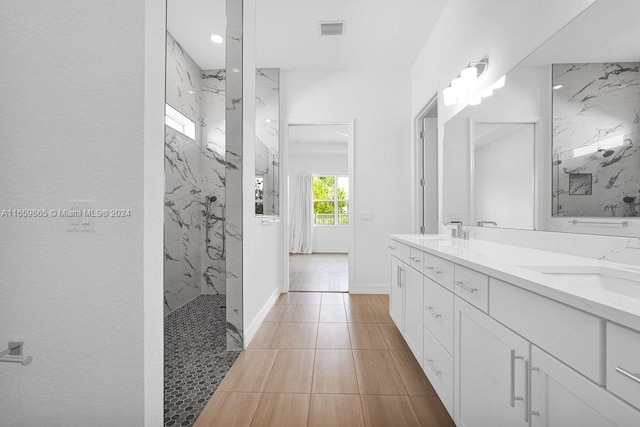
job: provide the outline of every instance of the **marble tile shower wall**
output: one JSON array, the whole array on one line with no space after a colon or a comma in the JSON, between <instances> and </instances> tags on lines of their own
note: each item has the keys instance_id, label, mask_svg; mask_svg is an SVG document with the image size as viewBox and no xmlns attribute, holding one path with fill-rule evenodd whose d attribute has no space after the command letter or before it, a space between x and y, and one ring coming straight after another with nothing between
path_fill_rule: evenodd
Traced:
<instances>
[{"instance_id":1,"label":"marble tile shower wall","mask_svg":"<svg viewBox=\"0 0 640 427\"><path fill-rule=\"evenodd\" d=\"M263 197L264 203L264 214L269 215L276 213L279 205L279 125L279 107L280 85L279 68L263 68L256 71L256 176L264 177Z\"/></svg>"},{"instance_id":2,"label":"marble tile shower wall","mask_svg":"<svg viewBox=\"0 0 640 427\"><path fill-rule=\"evenodd\" d=\"M167 71L166 98L168 104L196 123L196 139L193 140L170 128L166 127L165 152L165 305L165 313L170 312L201 294L225 294L224 212L225 194L224 135L224 71L202 71L171 35L167 32ZM209 206L210 219L207 227L207 197L216 195L217 200Z\"/></svg>"},{"instance_id":3,"label":"marble tile shower wall","mask_svg":"<svg viewBox=\"0 0 640 427\"><path fill-rule=\"evenodd\" d=\"M553 84L557 89L553 91L553 151L555 163L553 177L553 215L580 217L623 217L638 216L640 201L640 80L639 63L553 64Z\"/></svg>"},{"instance_id":4,"label":"marble tile shower wall","mask_svg":"<svg viewBox=\"0 0 640 427\"><path fill-rule=\"evenodd\" d=\"M226 0L227 19L226 38L226 69L225 124L226 128L225 157L226 221L225 235L226 241L226 314L227 350L243 350L243 296L242 292L243 280L242 262L243 242L242 170L243 135L242 131L243 125L243 4L243 0Z\"/></svg>"}]
</instances>

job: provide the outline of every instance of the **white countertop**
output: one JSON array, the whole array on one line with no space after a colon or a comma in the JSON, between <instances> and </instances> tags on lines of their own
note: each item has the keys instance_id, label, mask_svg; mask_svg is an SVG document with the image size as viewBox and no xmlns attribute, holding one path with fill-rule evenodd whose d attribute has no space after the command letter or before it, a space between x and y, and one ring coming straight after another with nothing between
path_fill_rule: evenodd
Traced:
<instances>
[{"instance_id":1,"label":"white countertop","mask_svg":"<svg viewBox=\"0 0 640 427\"><path fill-rule=\"evenodd\" d=\"M566 304L584 311L640 331L640 267L547 251L477 240L468 240L452 239L448 236L440 235L389 235L392 239L463 266L476 270L490 276ZM595 271L600 269L613 270L631 279L621 286L602 286L591 280L581 280L581 276L571 275L552 275L534 271L521 266L565 267L584 267L584 272Z\"/></svg>"}]
</instances>

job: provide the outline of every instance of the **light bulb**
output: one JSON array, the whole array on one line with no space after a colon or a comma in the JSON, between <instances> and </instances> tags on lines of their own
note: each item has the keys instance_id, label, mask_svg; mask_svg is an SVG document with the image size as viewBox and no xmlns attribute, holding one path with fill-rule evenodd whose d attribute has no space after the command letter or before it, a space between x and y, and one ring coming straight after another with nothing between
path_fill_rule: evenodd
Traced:
<instances>
[{"instance_id":1,"label":"light bulb","mask_svg":"<svg viewBox=\"0 0 640 427\"><path fill-rule=\"evenodd\" d=\"M456 98L460 98L464 96L465 96L467 88L466 84L465 83L461 77L457 77L451 81L451 88L455 90L454 91Z\"/></svg>"},{"instance_id":2,"label":"light bulb","mask_svg":"<svg viewBox=\"0 0 640 427\"><path fill-rule=\"evenodd\" d=\"M465 83L469 84L473 84L477 80L478 72L477 68L475 66L471 66L462 70L460 74L461 77Z\"/></svg>"},{"instance_id":3,"label":"light bulb","mask_svg":"<svg viewBox=\"0 0 640 427\"><path fill-rule=\"evenodd\" d=\"M456 92L454 88L452 87L448 87L443 90L443 102L445 106L449 106L457 104L456 103Z\"/></svg>"}]
</instances>

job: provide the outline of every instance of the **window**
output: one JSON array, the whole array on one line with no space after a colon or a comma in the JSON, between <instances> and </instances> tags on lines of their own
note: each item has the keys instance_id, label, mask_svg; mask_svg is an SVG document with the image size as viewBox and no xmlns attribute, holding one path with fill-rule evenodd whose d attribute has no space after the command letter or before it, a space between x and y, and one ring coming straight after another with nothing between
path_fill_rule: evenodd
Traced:
<instances>
[{"instance_id":1,"label":"window","mask_svg":"<svg viewBox=\"0 0 640 427\"><path fill-rule=\"evenodd\" d=\"M348 177L344 176L313 176L313 197L314 219L314 225L349 225L348 204L348 196L349 192L348 183Z\"/></svg>"},{"instance_id":2,"label":"window","mask_svg":"<svg viewBox=\"0 0 640 427\"><path fill-rule=\"evenodd\" d=\"M191 139L195 141L195 122L191 120L178 111L166 103L165 116L165 124L170 127L186 136Z\"/></svg>"},{"instance_id":3,"label":"window","mask_svg":"<svg viewBox=\"0 0 640 427\"><path fill-rule=\"evenodd\" d=\"M260 215L264 214L264 176L255 176L255 214Z\"/></svg>"}]
</instances>

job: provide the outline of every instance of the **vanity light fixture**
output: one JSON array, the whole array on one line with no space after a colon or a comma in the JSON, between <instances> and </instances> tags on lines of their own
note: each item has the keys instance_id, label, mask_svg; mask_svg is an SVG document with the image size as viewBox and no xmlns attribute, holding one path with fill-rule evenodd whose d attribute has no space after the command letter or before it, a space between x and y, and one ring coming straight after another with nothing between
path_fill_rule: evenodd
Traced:
<instances>
[{"instance_id":1,"label":"vanity light fixture","mask_svg":"<svg viewBox=\"0 0 640 427\"><path fill-rule=\"evenodd\" d=\"M223 43L224 39L221 35L215 34L214 33L211 37L211 41L214 43L219 44Z\"/></svg>"},{"instance_id":2,"label":"vanity light fixture","mask_svg":"<svg viewBox=\"0 0 640 427\"><path fill-rule=\"evenodd\" d=\"M480 61L469 63L467 67L462 70L456 78L452 80L450 86L443 90L443 102L445 106L454 105L459 102L471 105L478 105L484 97L492 96L494 90L504 87L506 78L504 75L493 84L484 88L480 88L478 82L488 67L488 61L484 59Z\"/></svg>"}]
</instances>

